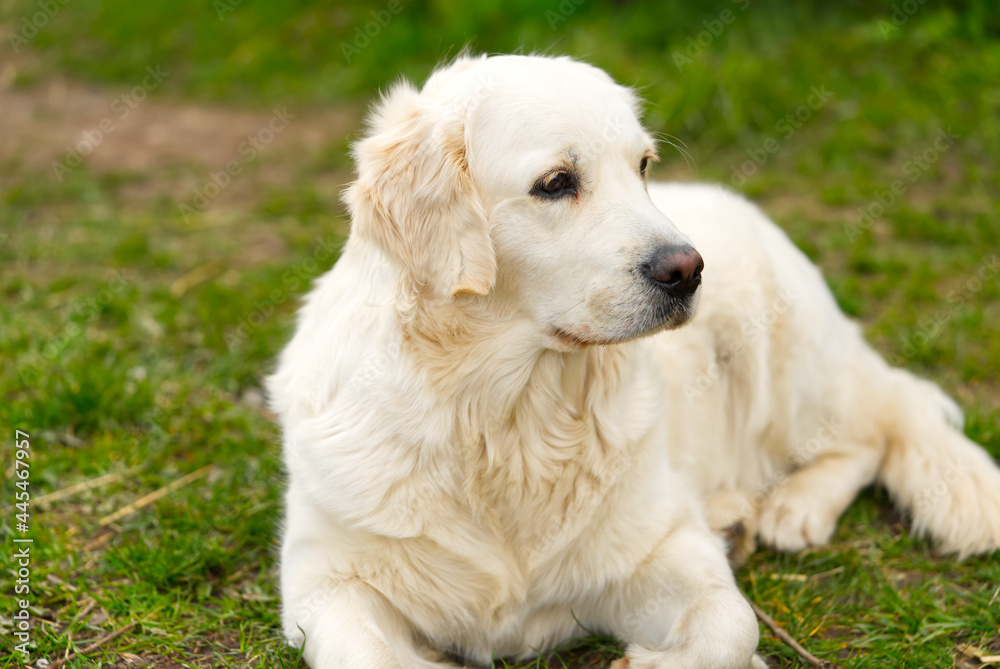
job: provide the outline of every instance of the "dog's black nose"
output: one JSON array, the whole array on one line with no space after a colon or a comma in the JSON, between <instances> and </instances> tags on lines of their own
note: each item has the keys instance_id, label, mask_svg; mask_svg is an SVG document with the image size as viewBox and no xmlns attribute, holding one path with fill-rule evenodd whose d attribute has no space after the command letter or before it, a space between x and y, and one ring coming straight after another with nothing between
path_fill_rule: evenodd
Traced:
<instances>
[{"instance_id":1,"label":"dog's black nose","mask_svg":"<svg viewBox=\"0 0 1000 669\"><path fill-rule=\"evenodd\" d=\"M659 247L649 261L647 266L651 278L672 297L685 297L693 293L701 283L701 275L704 265L701 255L691 246L675 246Z\"/></svg>"}]
</instances>

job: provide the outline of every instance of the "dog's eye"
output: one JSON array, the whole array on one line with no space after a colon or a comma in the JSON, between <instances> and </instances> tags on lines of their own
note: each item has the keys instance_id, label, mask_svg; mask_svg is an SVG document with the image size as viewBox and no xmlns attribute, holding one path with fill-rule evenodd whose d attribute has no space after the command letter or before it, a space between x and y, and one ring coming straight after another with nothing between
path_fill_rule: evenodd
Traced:
<instances>
[{"instance_id":1,"label":"dog's eye","mask_svg":"<svg viewBox=\"0 0 1000 669\"><path fill-rule=\"evenodd\" d=\"M644 156L641 160L639 170L640 175L644 177L646 172L646 170L648 163L648 158Z\"/></svg>"},{"instance_id":2,"label":"dog's eye","mask_svg":"<svg viewBox=\"0 0 1000 669\"><path fill-rule=\"evenodd\" d=\"M546 175L537 181L532 189L531 194L537 196L547 198L557 198L575 194L577 191L577 181L575 176L565 171L558 171Z\"/></svg>"}]
</instances>

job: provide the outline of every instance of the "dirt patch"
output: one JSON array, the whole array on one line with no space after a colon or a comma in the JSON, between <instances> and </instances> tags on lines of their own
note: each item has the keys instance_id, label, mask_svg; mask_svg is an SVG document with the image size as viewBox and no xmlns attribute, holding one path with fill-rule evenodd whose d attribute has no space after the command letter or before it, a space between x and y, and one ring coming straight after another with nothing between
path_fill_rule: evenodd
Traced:
<instances>
[{"instance_id":1,"label":"dirt patch","mask_svg":"<svg viewBox=\"0 0 1000 669\"><path fill-rule=\"evenodd\" d=\"M198 104L156 97L153 72L145 80L149 87L105 88L57 78L26 88L16 87L17 65L10 62L0 68L0 107L3 111L4 132L0 134L0 161L27 172L40 172L58 182L79 168L98 174L116 173L129 175L117 189L128 199L144 201L163 196L182 202L191 201L197 191L213 190L212 173L226 183L204 208L259 196L262 185L285 186L292 184L299 173L324 147L339 147L360 127L360 110L349 108L318 109L277 103L269 109L248 110ZM333 192L348 176L340 172L330 185ZM238 175L223 176L228 167L239 169Z\"/></svg>"}]
</instances>

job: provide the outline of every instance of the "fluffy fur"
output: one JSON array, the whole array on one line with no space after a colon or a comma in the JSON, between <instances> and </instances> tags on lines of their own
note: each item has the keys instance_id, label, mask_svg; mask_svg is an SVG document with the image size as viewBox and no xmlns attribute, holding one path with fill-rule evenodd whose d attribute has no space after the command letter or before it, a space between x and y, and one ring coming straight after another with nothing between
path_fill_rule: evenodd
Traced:
<instances>
[{"instance_id":1,"label":"fluffy fur","mask_svg":"<svg viewBox=\"0 0 1000 669\"><path fill-rule=\"evenodd\" d=\"M720 531L739 523L774 547L788 551L826 542L860 488L878 480L942 548L962 556L1000 548L1000 472L987 454L961 434L961 412L936 387L886 365L839 310L816 269L757 208L719 186L646 184L640 166L655 147L637 119L637 99L598 69L560 57L463 58L435 73L421 91L399 83L373 112L369 134L354 147L358 178L346 194L354 228L340 261L312 290L268 390L282 423L289 484L281 566L284 631L315 669L444 667L459 662L486 664L494 657L525 658L589 629L607 632L627 641L630 667L756 667L757 623L734 583ZM704 284L690 300L658 298L642 268L654 248L692 242L705 258ZM530 194L537 181L561 169L579 179L576 193L549 199Z\"/></svg>"}]
</instances>

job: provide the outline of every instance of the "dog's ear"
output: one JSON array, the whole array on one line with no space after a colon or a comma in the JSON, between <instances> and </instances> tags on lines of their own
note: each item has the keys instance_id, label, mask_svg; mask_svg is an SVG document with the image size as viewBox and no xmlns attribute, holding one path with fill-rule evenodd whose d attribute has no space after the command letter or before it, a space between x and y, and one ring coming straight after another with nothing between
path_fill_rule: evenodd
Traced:
<instances>
[{"instance_id":1,"label":"dog's ear","mask_svg":"<svg viewBox=\"0 0 1000 669\"><path fill-rule=\"evenodd\" d=\"M373 243L410 273L419 284L431 287L437 295L454 296L466 293L485 295L492 289L496 276L496 262L485 211L472 183L467 164L464 121L459 109L428 100L408 84L397 84L372 114L370 134L352 148L359 176L344 196L352 217L352 233Z\"/></svg>"}]
</instances>

